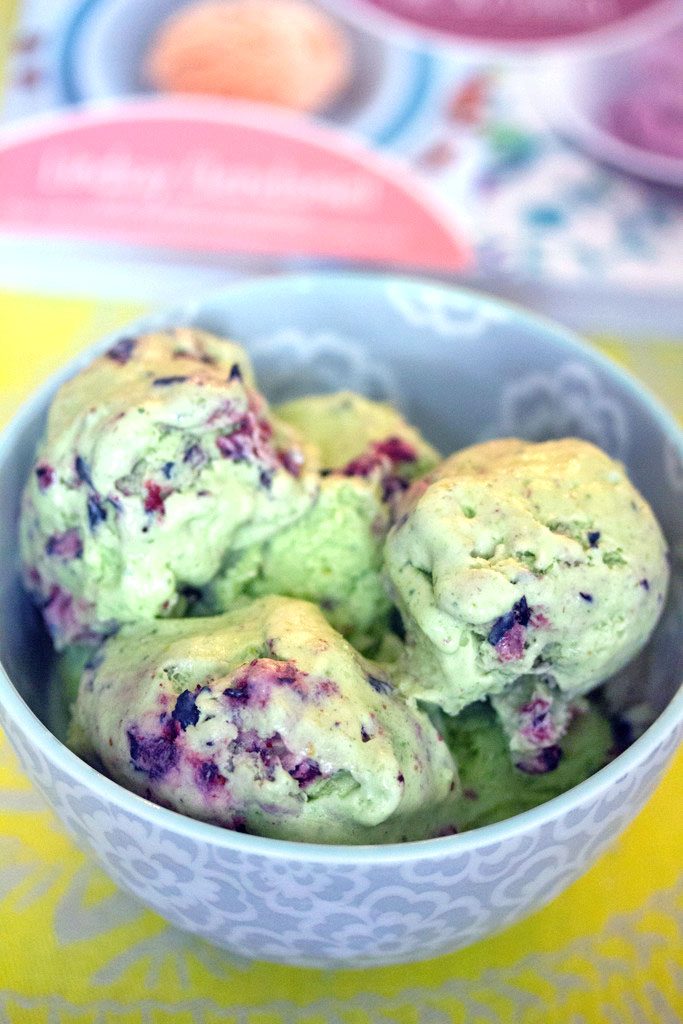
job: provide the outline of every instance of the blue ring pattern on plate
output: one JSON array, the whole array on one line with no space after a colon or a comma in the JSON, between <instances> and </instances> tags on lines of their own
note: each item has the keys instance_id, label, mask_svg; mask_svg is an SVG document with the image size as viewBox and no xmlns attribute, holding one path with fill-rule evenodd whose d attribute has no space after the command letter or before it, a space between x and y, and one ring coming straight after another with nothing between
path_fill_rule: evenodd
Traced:
<instances>
[{"instance_id":1,"label":"blue ring pattern on plate","mask_svg":"<svg viewBox=\"0 0 683 1024\"><path fill-rule=\"evenodd\" d=\"M395 142L414 120L424 107L434 78L435 60L427 51L415 51L413 55L413 78L403 104L392 120L368 136L374 145L385 147Z\"/></svg>"},{"instance_id":2,"label":"blue ring pattern on plate","mask_svg":"<svg viewBox=\"0 0 683 1024\"><path fill-rule=\"evenodd\" d=\"M426 50L416 50L407 55L411 60L410 77L400 106L386 122L366 134L368 141L376 146L387 147L398 139L424 108L435 78L436 59ZM58 65L58 75L62 96L69 105L80 105L88 99L78 85L76 56L80 36L88 20L99 6L107 0L85 0L72 15L64 30Z\"/></svg>"},{"instance_id":3,"label":"blue ring pattern on plate","mask_svg":"<svg viewBox=\"0 0 683 1024\"><path fill-rule=\"evenodd\" d=\"M62 93L67 103L72 104L81 104L85 99L76 82L74 54L82 27L101 0L84 0L83 4L77 8L66 26L59 59L58 74Z\"/></svg>"}]
</instances>

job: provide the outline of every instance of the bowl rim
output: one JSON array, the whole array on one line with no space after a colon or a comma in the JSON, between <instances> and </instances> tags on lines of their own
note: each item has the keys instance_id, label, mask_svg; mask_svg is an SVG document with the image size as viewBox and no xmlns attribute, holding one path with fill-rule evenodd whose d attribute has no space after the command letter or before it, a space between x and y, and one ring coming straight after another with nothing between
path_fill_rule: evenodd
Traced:
<instances>
[{"instance_id":1,"label":"bowl rim","mask_svg":"<svg viewBox=\"0 0 683 1024\"><path fill-rule=\"evenodd\" d=\"M645 761L683 725L683 683L662 713L629 748L589 778L545 803L499 822L452 835L412 842L370 845L321 844L280 839L237 832L166 809L124 788L81 760L42 723L13 685L8 673L0 661L0 704L6 717L5 732L12 745L9 723L15 721L21 732L42 751L48 761L102 801L157 828L176 833L193 842L267 858L334 864L375 866L444 858L495 845L571 812L619 782L639 764ZM358 271L319 271L287 274L235 282L175 308L142 316L86 347L54 373L26 399L0 436L0 470L18 437L61 383L124 333L158 329L159 322L190 321L202 306L230 299L233 295L285 288L305 293L317 285L352 290L359 285L374 288L390 284L415 288L425 287L468 296L477 304L497 305L536 330L540 329L557 348L564 348L599 367L615 380L636 402L643 403L683 458L683 430L646 387L567 328L522 307L481 291L429 277Z\"/></svg>"}]
</instances>

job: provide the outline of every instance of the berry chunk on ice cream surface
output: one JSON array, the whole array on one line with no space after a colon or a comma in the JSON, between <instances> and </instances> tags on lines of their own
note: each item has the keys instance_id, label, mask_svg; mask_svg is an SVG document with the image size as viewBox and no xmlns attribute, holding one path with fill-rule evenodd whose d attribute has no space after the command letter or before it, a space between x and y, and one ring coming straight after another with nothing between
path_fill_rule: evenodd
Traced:
<instances>
[{"instance_id":1,"label":"berry chunk on ice cream surface","mask_svg":"<svg viewBox=\"0 0 683 1024\"><path fill-rule=\"evenodd\" d=\"M288 425L278 422L256 388L248 357L240 346L193 329L181 328L138 338L123 338L62 387L51 406L46 433L24 493L20 532L21 554L26 585L41 609L56 647L109 634L124 623L183 613L186 591L192 593L215 576L227 552L266 538L301 515L314 500L319 483L312 454Z\"/></svg>"},{"instance_id":2,"label":"berry chunk on ice cream surface","mask_svg":"<svg viewBox=\"0 0 683 1024\"><path fill-rule=\"evenodd\" d=\"M405 622L408 639L397 679L406 694L438 705L452 715L472 702L502 691L521 676L538 674L571 698L590 691L629 662L647 641L661 613L668 581L667 546L650 508L628 479L622 466L596 447L576 438L534 444L515 439L490 441L458 452L413 486L399 502L398 516L385 545L385 569Z\"/></svg>"},{"instance_id":3,"label":"berry chunk on ice cream surface","mask_svg":"<svg viewBox=\"0 0 683 1024\"><path fill-rule=\"evenodd\" d=\"M357 393L344 391L331 394L312 395L277 406L277 415L296 429L319 448L321 470L340 472L347 476L371 477L382 481L383 491L391 490L391 479L396 478L395 490L401 490L405 484L435 468L441 460L441 456L401 414L397 409L385 402L375 401Z\"/></svg>"},{"instance_id":4,"label":"berry chunk on ice cream surface","mask_svg":"<svg viewBox=\"0 0 683 1024\"><path fill-rule=\"evenodd\" d=\"M266 597L219 617L155 622L122 628L118 635L104 642L96 663L82 675L72 728L72 744L82 756L99 758L109 774L127 788L180 812L230 828L273 837L325 843L372 843L423 839L452 829L452 809L458 777L446 746L425 713L408 706L382 668L365 659L334 631L313 604L281 597Z\"/></svg>"},{"instance_id":5,"label":"berry chunk on ice cream surface","mask_svg":"<svg viewBox=\"0 0 683 1024\"><path fill-rule=\"evenodd\" d=\"M507 740L512 758L517 768L530 774L541 774L554 770L561 756L562 750L560 743L575 717L587 708L582 697L569 698L550 683L537 676L530 675L521 677L500 693L491 696L490 701Z\"/></svg>"}]
</instances>

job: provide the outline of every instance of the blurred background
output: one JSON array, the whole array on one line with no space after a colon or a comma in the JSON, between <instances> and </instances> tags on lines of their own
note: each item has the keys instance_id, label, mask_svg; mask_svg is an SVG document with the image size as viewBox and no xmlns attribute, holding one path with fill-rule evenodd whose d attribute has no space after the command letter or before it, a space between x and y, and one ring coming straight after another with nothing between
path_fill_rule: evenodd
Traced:
<instances>
[{"instance_id":1,"label":"blurred background","mask_svg":"<svg viewBox=\"0 0 683 1024\"><path fill-rule=\"evenodd\" d=\"M0 0L4 56L0 150L0 287L5 290L5 315L26 331L26 293L84 305L88 315L77 341L142 308L181 301L244 276L320 267L381 268L454 280L510 298L581 331L627 365L671 403L681 386L683 312L683 6L669 0L500 0L495 9L479 0L246 0Z\"/></svg>"}]
</instances>

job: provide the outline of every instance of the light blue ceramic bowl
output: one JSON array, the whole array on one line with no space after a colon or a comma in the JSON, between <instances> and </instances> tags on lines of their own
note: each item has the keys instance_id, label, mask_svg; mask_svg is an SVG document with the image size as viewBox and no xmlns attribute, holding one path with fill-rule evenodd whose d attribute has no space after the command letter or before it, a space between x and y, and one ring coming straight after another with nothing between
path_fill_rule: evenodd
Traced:
<instances>
[{"instance_id":1,"label":"light blue ceramic bowl","mask_svg":"<svg viewBox=\"0 0 683 1024\"><path fill-rule=\"evenodd\" d=\"M87 353L36 394L5 433L0 450L0 586L0 719L26 770L81 846L92 849L114 880L179 927L244 956L305 965L366 966L431 957L466 945L523 917L557 895L602 853L649 798L683 730L682 664L683 575L677 562L667 610L652 643L630 672L609 686L613 702L620 707L646 702L656 720L632 746L607 767L562 797L507 821L460 835L400 846L368 847L318 847L238 834L185 818L129 793L80 761L58 740L59 723L51 718L46 694L51 658L45 635L18 582L16 526L19 497L52 394L60 382L90 357ZM264 389L275 401L314 390L349 387L397 402L434 443L446 452L491 436L515 434L534 439L574 434L590 439L625 462L635 483L651 502L675 552L683 551L683 444L675 424L634 382L561 329L486 297L452 288L388 277L320 274L306 277L277 277L237 286L163 317L147 318L125 333L177 323L196 324L247 344Z\"/></svg>"}]
</instances>

